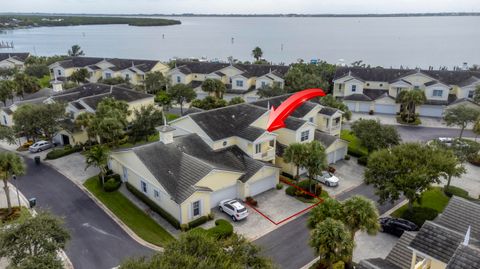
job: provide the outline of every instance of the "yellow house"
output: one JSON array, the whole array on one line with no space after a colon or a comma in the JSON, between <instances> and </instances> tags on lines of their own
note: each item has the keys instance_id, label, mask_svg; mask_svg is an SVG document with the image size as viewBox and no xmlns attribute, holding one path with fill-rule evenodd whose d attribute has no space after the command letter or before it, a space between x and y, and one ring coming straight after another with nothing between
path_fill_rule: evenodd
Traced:
<instances>
[{"instance_id":1,"label":"yellow house","mask_svg":"<svg viewBox=\"0 0 480 269\"><path fill-rule=\"evenodd\" d=\"M182 224L188 223L211 212L211 208L217 207L220 201L235 198L244 199L248 196L253 196L272 186L264 186L265 183L278 183L278 169L271 164L258 161L253 159L236 146L232 146L219 150L214 150L197 134L174 136L175 127L163 126L158 129L160 133L160 141L146 145L114 152L110 155L109 166L113 171L121 175L123 180L144 194Z\"/></svg>"},{"instance_id":2,"label":"yellow house","mask_svg":"<svg viewBox=\"0 0 480 269\"><path fill-rule=\"evenodd\" d=\"M89 82L94 83L98 82L103 79L107 79L119 77L129 81L132 85L138 85L143 83L147 73L159 71L166 75L169 69L167 65L159 61L151 60L127 59L88 57L70 57L64 60L54 63L49 66L52 78L68 78L75 71L84 68L90 73Z\"/></svg>"},{"instance_id":3,"label":"yellow house","mask_svg":"<svg viewBox=\"0 0 480 269\"><path fill-rule=\"evenodd\" d=\"M16 69L23 70L25 67L25 63L26 59L31 55L28 53L0 53L0 69Z\"/></svg>"},{"instance_id":4,"label":"yellow house","mask_svg":"<svg viewBox=\"0 0 480 269\"><path fill-rule=\"evenodd\" d=\"M375 258L363 260L359 263L359 269L473 269L480 268L480 225L478 221L480 214L480 204L453 195L444 211L432 221L426 221L418 232L405 232L401 237L385 259L381 258Z\"/></svg>"}]
</instances>

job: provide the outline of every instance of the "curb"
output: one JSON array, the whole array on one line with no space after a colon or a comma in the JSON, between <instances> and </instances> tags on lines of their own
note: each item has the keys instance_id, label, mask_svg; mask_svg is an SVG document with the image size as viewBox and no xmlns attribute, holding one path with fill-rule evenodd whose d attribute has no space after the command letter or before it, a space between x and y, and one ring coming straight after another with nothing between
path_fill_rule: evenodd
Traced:
<instances>
[{"instance_id":1,"label":"curb","mask_svg":"<svg viewBox=\"0 0 480 269\"><path fill-rule=\"evenodd\" d=\"M317 262L320 258L321 257L316 257L316 258L307 264L300 268L301 269L308 269Z\"/></svg>"},{"instance_id":2,"label":"curb","mask_svg":"<svg viewBox=\"0 0 480 269\"><path fill-rule=\"evenodd\" d=\"M86 194L88 196L113 220L134 240L138 243L146 247L156 251L163 252L164 248L160 247L148 242L141 238L134 232L109 209L97 198L87 189L83 185L72 179L61 171L57 169L53 165L49 163L44 161L43 164L45 164L52 168L67 178Z\"/></svg>"},{"instance_id":3,"label":"curb","mask_svg":"<svg viewBox=\"0 0 480 269\"><path fill-rule=\"evenodd\" d=\"M407 201L409 200L405 199L395 206L380 216L381 217L385 217L390 216L390 214L397 210L399 208L403 206L409 202Z\"/></svg>"}]
</instances>

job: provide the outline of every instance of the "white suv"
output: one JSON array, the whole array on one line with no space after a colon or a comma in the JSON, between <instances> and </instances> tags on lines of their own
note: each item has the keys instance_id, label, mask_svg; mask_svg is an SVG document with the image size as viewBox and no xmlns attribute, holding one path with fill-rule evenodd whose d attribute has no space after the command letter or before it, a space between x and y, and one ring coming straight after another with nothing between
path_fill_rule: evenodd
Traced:
<instances>
[{"instance_id":1,"label":"white suv","mask_svg":"<svg viewBox=\"0 0 480 269\"><path fill-rule=\"evenodd\" d=\"M246 207L242 205L239 201L232 199L228 199L220 202L219 207L220 212L224 212L230 216L231 216L232 220L235 221L243 219L247 217L248 216L248 212Z\"/></svg>"}]
</instances>

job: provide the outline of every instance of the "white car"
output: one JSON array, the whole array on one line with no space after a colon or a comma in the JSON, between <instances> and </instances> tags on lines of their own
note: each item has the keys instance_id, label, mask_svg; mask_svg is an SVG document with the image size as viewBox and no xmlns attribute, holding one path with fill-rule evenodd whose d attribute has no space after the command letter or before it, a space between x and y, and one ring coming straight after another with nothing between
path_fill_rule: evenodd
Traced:
<instances>
[{"instance_id":1,"label":"white car","mask_svg":"<svg viewBox=\"0 0 480 269\"><path fill-rule=\"evenodd\" d=\"M42 151L48 149L52 147L52 144L50 142L41 140L43 141L38 141L29 147L29 151L33 153Z\"/></svg>"},{"instance_id":2,"label":"white car","mask_svg":"<svg viewBox=\"0 0 480 269\"><path fill-rule=\"evenodd\" d=\"M323 171L322 174L317 176L316 179L317 181L322 183L326 185L326 186L333 187L338 186L339 182L339 178L335 176L329 172L325 171Z\"/></svg>"},{"instance_id":3,"label":"white car","mask_svg":"<svg viewBox=\"0 0 480 269\"><path fill-rule=\"evenodd\" d=\"M224 212L231 217L233 221L235 221L243 219L247 217L248 216L248 212L247 208L238 201L234 199L229 199L225 200L222 200L219 205L219 211Z\"/></svg>"},{"instance_id":4,"label":"white car","mask_svg":"<svg viewBox=\"0 0 480 269\"><path fill-rule=\"evenodd\" d=\"M454 139L450 137L439 137L438 140L439 141L442 143L443 143L448 146L451 146Z\"/></svg>"}]
</instances>

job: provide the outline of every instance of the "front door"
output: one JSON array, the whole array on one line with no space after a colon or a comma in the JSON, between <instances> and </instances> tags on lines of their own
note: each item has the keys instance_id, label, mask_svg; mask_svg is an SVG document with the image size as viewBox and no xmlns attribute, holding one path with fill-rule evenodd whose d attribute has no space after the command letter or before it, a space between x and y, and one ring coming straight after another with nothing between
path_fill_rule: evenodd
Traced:
<instances>
[{"instance_id":1,"label":"front door","mask_svg":"<svg viewBox=\"0 0 480 269\"><path fill-rule=\"evenodd\" d=\"M63 145L70 145L70 141L69 136L65 135L62 134L62 137Z\"/></svg>"}]
</instances>

